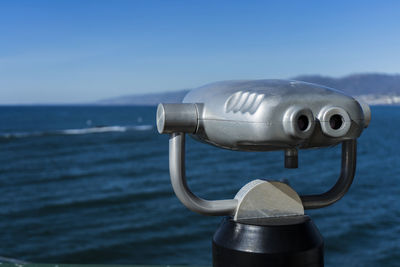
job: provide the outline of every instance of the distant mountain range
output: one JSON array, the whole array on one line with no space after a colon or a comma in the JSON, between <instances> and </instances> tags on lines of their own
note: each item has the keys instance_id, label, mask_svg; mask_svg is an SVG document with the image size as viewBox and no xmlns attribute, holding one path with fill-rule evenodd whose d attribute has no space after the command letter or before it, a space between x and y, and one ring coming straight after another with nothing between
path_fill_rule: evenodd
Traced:
<instances>
[{"instance_id":1,"label":"distant mountain range","mask_svg":"<svg viewBox=\"0 0 400 267\"><path fill-rule=\"evenodd\" d=\"M375 105L385 105L400 104L400 74L391 75L387 74L354 74L343 77L335 78L317 75L304 75L291 78L292 80L296 80L319 84L342 90L348 94L361 99L370 104ZM169 92L122 96L98 101L96 104L103 105L156 105L161 102L166 103L174 103L181 102L183 98L190 89Z\"/></svg>"},{"instance_id":2,"label":"distant mountain range","mask_svg":"<svg viewBox=\"0 0 400 267\"><path fill-rule=\"evenodd\" d=\"M156 105L159 103L174 103L181 102L184 97L189 91L190 89L168 92L159 93L139 94L127 95L114 98L106 99L96 102L96 104L105 105Z\"/></svg>"}]
</instances>

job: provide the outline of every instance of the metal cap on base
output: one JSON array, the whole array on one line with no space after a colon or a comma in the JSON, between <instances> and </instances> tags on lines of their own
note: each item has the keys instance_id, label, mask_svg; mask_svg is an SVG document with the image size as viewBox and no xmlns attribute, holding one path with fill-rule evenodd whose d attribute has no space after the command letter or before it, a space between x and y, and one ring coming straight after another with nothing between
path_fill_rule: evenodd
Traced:
<instances>
[{"instance_id":1,"label":"metal cap on base","mask_svg":"<svg viewBox=\"0 0 400 267\"><path fill-rule=\"evenodd\" d=\"M281 267L317 267L324 266L323 254L324 242L322 237L317 228L308 216L289 216L287 217L257 219L249 219L238 222L234 221L231 217L225 217L222 221L213 238L213 267L264 267L268 266Z\"/></svg>"}]
</instances>

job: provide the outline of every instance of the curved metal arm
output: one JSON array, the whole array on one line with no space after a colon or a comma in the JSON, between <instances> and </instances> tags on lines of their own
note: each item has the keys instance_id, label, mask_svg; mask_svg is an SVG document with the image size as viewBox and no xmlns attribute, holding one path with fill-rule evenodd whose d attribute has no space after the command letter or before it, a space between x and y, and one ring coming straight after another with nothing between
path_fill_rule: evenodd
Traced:
<instances>
[{"instance_id":1,"label":"curved metal arm","mask_svg":"<svg viewBox=\"0 0 400 267\"><path fill-rule=\"evenodd\" d=\"M187 208L195 212L206 215L233 215L237 206L237 199L208 201L198 197L191 192L187 185L185 171L185 133L174 133L170 135L169 144L169 166L172 186L177 197Z\"/></svg>"},{"instance_id":2,"label":"curved metal arm","mask_svg":"<svg viewBox=\"0 0 400 267\"><path fill-rule=\"evenodd\" d=\"M300 196L305 209L313 209L322 208L332 204L342 198L349 189L353 181L355 175L356 165L357 142L354 138L353 140L344 141L342 144L342 151L341 172L340 176L338 180L334 186L328 191L322 194L316 195L310 195Z\"/></svg>"},{"instance_id":3,"label":"curved metal arm","mask_svg":"<svg viewBox=\"0 0 400 267\"><path fill-rule=\"evenodd\" d=\"M185 171L185 133L174 133L170 135L169 146L169 166L172 186L177 197L186 207L195 212L206 215L232 215L236 212L237 203L237 199L221 200L215 200L211 201L200 198L193 194L187 185ZM356 139L342 142L342 152L341 173L339 178L335 185L328 191L322 194L316 195L308 195L300 196L305 209L313 209L322 208L332 204L341 199L349 189L354 179L356 167Z\"/></svg>"}]
</instances>

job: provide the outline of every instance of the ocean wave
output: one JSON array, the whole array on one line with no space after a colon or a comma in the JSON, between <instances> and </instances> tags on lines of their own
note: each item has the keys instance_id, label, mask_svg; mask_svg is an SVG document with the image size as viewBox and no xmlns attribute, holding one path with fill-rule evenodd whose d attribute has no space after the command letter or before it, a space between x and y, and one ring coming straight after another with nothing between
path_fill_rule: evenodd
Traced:
<instances>
[{"instance_id":1,"label":"ocean wave","mask_svg":"<svg viewBox=\"0 0 400 267\"><path fill-rule=\"evenodd\" d=\"M102 133L118 132L139 131L148 131L153 129L153 125L141 125L121 126L115 125L117 126L102 126L86 128L68 129L63 130L45 131L22 132L0 133L0 139L13 139L20 138L35 137L57 135L80 135Z\"/></svg>"}]
</instances>

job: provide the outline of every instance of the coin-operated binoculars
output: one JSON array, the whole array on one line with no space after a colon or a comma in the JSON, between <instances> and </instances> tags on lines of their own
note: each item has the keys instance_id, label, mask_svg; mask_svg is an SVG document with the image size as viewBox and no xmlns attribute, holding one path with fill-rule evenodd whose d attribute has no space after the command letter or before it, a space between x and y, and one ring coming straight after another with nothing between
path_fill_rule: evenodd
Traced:
<instances>
[{"instance_id":1,"label":"coin-operated binoculars","mask_svg":"<svg viewBox=\"0 0 400 267\"><path fill-rule=\"evenodd\" d=\"M316 209L331 205L343 197L351 185L355 174L356 162L356 140L369 123L371 115L368 105L361 103L339 91L322 86L303 82L280 80L255 80L218 82L195 89L187 94L181 104L159 104L157 112L157 127L159 132L170 134L169 147L169 163L171 182L176 195L183 204L191 210L206 215L226 215L213 238L213 267L306 266L323 266L323 240L318 230L309 217L304 214L304 209ZM319 148L342 144L342 152L341 173L335 185L326 193L311 195L299 195L287 184L275 181L255 180L242 187L233 199L223 200L205 200L196 196L187 186L185 175L185 134L189 134L197 140L230 150L253 151L263 151L284 150L285 168L298 168L298 149Z\"/></svg>"}]
</instances>

